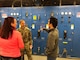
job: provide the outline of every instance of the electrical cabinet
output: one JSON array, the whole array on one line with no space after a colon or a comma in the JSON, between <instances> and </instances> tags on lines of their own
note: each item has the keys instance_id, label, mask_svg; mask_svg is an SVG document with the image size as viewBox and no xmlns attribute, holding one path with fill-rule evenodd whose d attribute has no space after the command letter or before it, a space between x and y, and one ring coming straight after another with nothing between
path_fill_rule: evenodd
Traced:
<instances>
[{"instance_id":1,"label":"electrical cabinet","mask_svg":"<svg viewBox=\"0 0 80 60\"><path fill-rule=\"evenodd\" d=\"M4 21L4 17L5 19L8 15L8 11L9 12L8 8L0 8L0 13L1 17L0 15L1 22L1 26L2 25Z\"/></svg>"},{"instance_id":2,"label":"electrical cabinet","mask_svg":"<svg viewBox=\"0 0 80 60\"><path fill-rule=\"evenodd\" d=\"M79 42L80 30L80 26L79 28L80 24L80 6L47 6L43 7L21 7L15 8L17 7L11 8L10 7L4 8L0 8L0 24L2 25L5 17L6 18L8 16L12 16L16 18L18 22L18 24L17 29L19 26L19 21L20 19L24 19L26 21L26 25L31 29L33 42L33 49L32 53L34 54L41 55L45 55L46 44L48 33L44 31L40 31L41 28L48 28L47 24L48 20L50 17L51 16L53 16L57 18L58 20L58 27L57 27L59 31L59 54L62 58L62 54L63 56L65 52L67 52L67 56L76 57L80 57L80 51L79 53L80 49L79 50L80 42L79 44L80 40Z\"/></svg>"},{"instance_id":3,"label":"electrical cabinet","mask_svg":"<svg viewBox=\"0 0 80 60\"><path fill-rule=\"evenodd\" d=\"M8 16L12 16L12 17L16 18L17 22L17 29L19 26L19 20L22 19L21 10L21 8L19 7L17 8L8 8L9 14L8 12Z\"/></svg>"},{"instance_id":4,"label":"electrical cabinet","mask_svg":"<svg viewBox=\"0 0 80 60\"><path fill-rule=\"evenodd\" d=\"M66 7L62 6L64 7L59 7L59 16L58 21L59 19L59 26L58 24L59 30L59 46L60 50L59 51L62 56L64 52L64 49L66 49L67 53L66 51L67 56L73 56L73 47L74 33L74 21L75 23L74 16L74 7L73 6L69 7L65 6Z\"/></svg>"},{"instance_id":5,"label":"electrical cabinet","mask_svg":"<svg viewBox=\"0 0 80 60\"><path fill-rule=\"evenodd\" d=\"M75 23L74 21L75 26L74 33L73 48L74 56L79 57L80 57L79 53L80 55L80 48L79 50L80 42L79 44L80 40L80 36L79 38L80 34L80 30L79 32L80 28L79 25L80 27L80 14L79 16L80 12L80 6L74 6L74 11L75 9L74 14Z\"/></svg>"}]
</instances>

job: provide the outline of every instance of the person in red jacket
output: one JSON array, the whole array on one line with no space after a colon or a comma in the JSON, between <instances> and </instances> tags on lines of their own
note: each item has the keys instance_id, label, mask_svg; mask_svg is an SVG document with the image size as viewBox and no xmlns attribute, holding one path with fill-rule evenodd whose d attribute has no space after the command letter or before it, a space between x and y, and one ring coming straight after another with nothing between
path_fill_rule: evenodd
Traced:
<instances>
[{"instance_id":1,"label":"person in red jacket","mask_svg":"<svg viewBox=\"0 0 80 60\"><path fill-rule=\"evenodd\" d=\"M4 22L1 28L0 33L0 54L1 58L0 59L3 60L20 60L21 55L20 50L24 48L24 45L21 34L18 30L17 32L16 28L17 22L15 18L11 17L8 17L4 19Z\"/></svg>"}]
</instances>

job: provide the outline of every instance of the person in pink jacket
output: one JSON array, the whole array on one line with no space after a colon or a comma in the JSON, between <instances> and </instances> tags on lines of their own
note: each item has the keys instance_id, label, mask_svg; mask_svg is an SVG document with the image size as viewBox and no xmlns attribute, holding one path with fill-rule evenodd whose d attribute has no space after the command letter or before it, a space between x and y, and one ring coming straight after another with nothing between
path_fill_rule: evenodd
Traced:
<instances>
[{"instance_id":1,"label":"person in pink jacket","mask_svg":"<svg viewBox=\"0 0 80 60\"><path fill-rule=\"evenodd\" d=\"M1 58L0 59L3 60L20 60L21 56L20 50L24 48L24 44L22 38L21 33L16 30L16 28L17 22L15 18L11 17L8 17L4 19L4 22L1 28L0 33L0 54Z\"/></svg>"}]
</instances>

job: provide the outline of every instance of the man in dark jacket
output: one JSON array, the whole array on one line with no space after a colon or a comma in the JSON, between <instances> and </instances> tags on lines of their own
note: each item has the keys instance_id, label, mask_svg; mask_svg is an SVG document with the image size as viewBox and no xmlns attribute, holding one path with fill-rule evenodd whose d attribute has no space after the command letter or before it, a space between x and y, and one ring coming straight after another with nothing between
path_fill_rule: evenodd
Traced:
<instances>
[{"instance_id":1,"label":"man in dark jacket","mask_svg":"<svg viewBox=\"0 0 80 60\"><path fill-rule=\"evenodd\" d=\"M49 30L44 29L42 30L46 30L48 33L48 37L46 49L47 60L56 60L58 53L58 42L59 36L58 29L56 28L58 24L58 22L56 18L52 17L48 20L48 24Z\"/></svg>"}]
</instances>

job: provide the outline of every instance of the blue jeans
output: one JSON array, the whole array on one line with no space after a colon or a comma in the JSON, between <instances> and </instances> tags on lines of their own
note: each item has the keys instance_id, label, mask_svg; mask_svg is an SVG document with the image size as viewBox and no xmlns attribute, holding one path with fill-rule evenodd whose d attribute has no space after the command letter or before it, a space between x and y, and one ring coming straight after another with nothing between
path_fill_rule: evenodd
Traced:
<instances>
[{"instance_id":1,"label":"blue jeans","mask_svg":"<svg viewBox=\"0 0 80 60\"><path fill-rule=\"evenodd\" d=\"M56 57L47 56L47 60L56 60Z\"/></svg>"}]
</instances>

